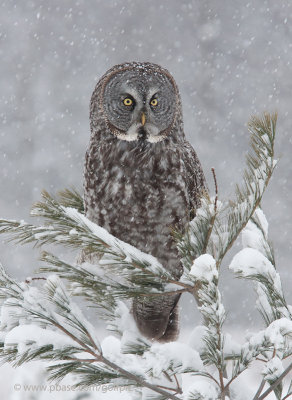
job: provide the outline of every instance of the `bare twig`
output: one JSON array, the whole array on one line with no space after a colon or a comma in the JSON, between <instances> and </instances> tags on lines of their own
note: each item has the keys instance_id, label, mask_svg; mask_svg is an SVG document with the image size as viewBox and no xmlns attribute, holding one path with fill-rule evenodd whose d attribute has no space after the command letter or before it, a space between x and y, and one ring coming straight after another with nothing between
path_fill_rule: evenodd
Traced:
<instances>
[{"instance_id":1,"label":"bare twig","mask_svg":"<svg viewBox=\"0 0 292 400\"><path fill-rule=\"evenodd\" d=\"M101 357L100 351L98 349L95 343L94 344L94 349L98 351L99 353L98 355L83 342L61 325L55 321L50 319L50 321L53 325L64 333L68 336L74 341L78 343L83 349L86 352L92 355L96 359ZM100 361L100 360L101 359L97 360Z\"/></svg>"},{"instance_id":2,"label":"bare twig","mask_svg":"<svg viewBox=\"0 0 292 400\"><path fill-rule=\"evenodd\" d=\"M182 394L183 393L177 378L175 373L174 376L177 386L177 393Z\"/></svg>"},{"instance_id":3,"label":"bare twig","mask_svg":"<svg viewBox=\"0 0 292 400\"><path fill-rule=\"evenodd\" d=\"M230 384L236 379L238 375L236 375L232 377L225 386L224 390L226 393L227 395L227 392L229 389Z\"/></svg>"},{"instance_id":4,"label":"bare twig","mask_svg":"<svg viewBox=\"0 0 292 400\"><path fill-rule=\"evenodd\" d=\"M267 360L257 357L256 360L258 361L265 362L266 364Z\"/></svg>"},{"instance_id":5,"label":"bare twig","mask_svg":"<svg viewBox=\"0 0 292 400\"><path fill-rule=\"evenodd\" d=\"M179 393L178 392L177 388L172 388L161 385L156 385L157 387L162 389L174 391L175 393Z\"/></svg>"},{"instance_id":6,"label":"bare twig","mask_svg":"<svg viewBox=\"0 0 292 400\"><path fill-rule=\"evenodd\" d=\"M219 375L220 384L221 392L221 400L225 400L225 390L224 386L223 371L220 369L218 369Z\"/></svg>"},{"instance_id":7,"label":"bare twig","mask_svg":"<svg viewBox=\"0 0 292 400\"><path fill-rule=\"evenodd\" d=\"M30 278L26 278L25 280L25 283L29 284L33 281L42 280L47 280L47 278L43 277L34 277Z\"/></svg>"},{"instance_id":8,"label":"bare twig","mask_svg":"<svg viewBox=\"0 0 292 400\"><path fill-rule=\"evenodd\" d=\"M216 214L217 209L218 193L218 188L216 175L215 170L216 169L212 168L211 169L213 176L215 187L215 197L214 208Z\"/></svg>"},{"instance_id":9,"label":"bare twig","mask_svg":"<svg viewBox=\"0 0 292 400\"><path fill-rule=\"evenodd\" d=\"M267 382L263 379L253 399L253 400L257 400L263 389L266 383Z\"/></svg>"},{"instance_id":10,"label":"bare twig","mask_svg":"<svg viewBox=\"0 0 292 400\"><path fill-rule=\"evenodd\" d=\"M217 210L218 192L218 188L216 176L214 168L211 168L215 185L215 192L214 209L214 213L210 220L209 228L205 239L205 243L203 248L202 250L202 254L206 253L208 244L213 230L217 214Z\"/></svg>"},{"instance_id":11,"label":"bare twig","mask_svg":"<svg viewBox=\"0 0 292 400\"><path fill-rule=\"evenodd\" d=\"M168 380L168 381L172 383L173 382L171 378L167 372L165 371L163 371L163 373Z\"/></svg>"},{"instance_id":12,"label":"bare twig","mask_svg":"<svg viewBox=\"0 0 292 400\"><path fill-rule=\"evenodd\" d=\"M207 373L206 372L206 376L210 379L213 380L220 388L220 384L217 379L212 376L211 374Z\"/></svg>"},{"instance_id":13,"label":"bare twig","mask_svg":"<svg viewBox=\"0 0 292 400\"><path fill-rule=\"evenodd\" d=\"M86 359L82 359L71 357L65 357L64 359L67 361L84 362L82 363L92 363L97 362L96 358L88 359L90 358Z\"/></svg>"}]
</instances>

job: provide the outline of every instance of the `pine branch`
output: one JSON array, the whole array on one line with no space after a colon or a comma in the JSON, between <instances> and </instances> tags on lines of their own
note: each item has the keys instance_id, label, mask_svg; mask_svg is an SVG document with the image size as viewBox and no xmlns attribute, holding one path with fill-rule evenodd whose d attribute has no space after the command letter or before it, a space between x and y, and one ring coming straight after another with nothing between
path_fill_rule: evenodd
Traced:
<instances>
[{"instance_id":1,"label":"pine branch","mask_svg":"<svg viewBox=\"0 0 292 400\"><path fill-rule=\"evenodd\" d=\"M75 209L65 207L60 204L46 192L43 192L44 201L38 203L33 207L32 212L33 216L43 217L50 225L42 226L35 226L27 223L0 219L0 233L5 233L10 235L10 240L14 240L18 243L29 243L33 242L38 246L49 244L64 245L84 252L84 254L91 255L94 260L100 259L99 264L111 268L112 272L120 274L122 272L133 285L137 286L142 284L146 288L151 286L155 290L163 292L163 285L169 283L177 285L185 289L193 290L193 288L181 282L175 280L170 273L159 263L157 259L116 238L110 234L104 229L98 226L89 220Z\"/></svg>"},{"instance_id":2,"label":"pine branch","mask_svg":"<svg viewBox=\"0 0 292 400\"><path fill-rule=\"evenodd\" d=\"M101 348L92 335L90 325L85 319L78 308L71 301L64 287L56 277L48 278L45 283L41 294L36 288L18 285L2 270L0 275L2 284L0 288L1 297L6 299L6 305L12 307L14 311L17 310L17 314L21 313L23 318L29 323L33 321L58 330L78 346L68 346L57 351L54 350L55 343L42 346L32 347L34 340L26 344L32 346L24 353L19 353L17 344L5 345L9 348L2 347L0 355L5 361L16 362L16 365L35 359L46 360L61 360L66 362L56 364L47 368L51 373L51 380L60 380L69 373L77 374L80 378L77 387L84 387L94 383L107 383L117 378L126 378L128 383L148 388L169 399L180 400L176 396L150 383L140 376L130 372L103 356ZM72 362L72 355L83 353L88 353L92 358L86 360L75 358ZM26 296L26 290L31 292L30 296Z\"/></svg>"},{"instance_id":3,"label":"pine branch","mask_svg":"<svg viewBox=\"0 0 292 400\"><path fill-rule=\"evenodd\" d=\"M274 146L277 118L277 113L271 115L267 113L261 118L257 117L253 117L250 121L248 126L251 133L251 147L253 152L248 154L246 159L247 167L244 173L244 183L242 187L237 186L236 201L226 209L228 222L227 223L229 231L227 238L218 255L218 264L220 265L224 257L236 240L254 213L256 209L260 204L263 195L265 190L268 185L276 164L274 160Z\"/></svg>"},{"instance_id":4,"label":"pine branch","mask_svg":"<svg viewBox=\"0 0 292 400\"><path fill-rule=\"evenodd\" d=\"M263 361L266 363L275 356L275 347L280 354L283 354L284 350L288 348L287 338L292 336L292 321L286 318L282 318L282 319L274 321L265 329L251 336L247 342L243 345L239 354L226 355L225 360L233 360L233 365L231 381L228 382L227 386L251 365L250 364L261 356L265 358Z\"/></svg>"},{"instance_id":5,"label":"pine branch","mask_svg":"<svg viewBox=\"0 0 292 400\"><path fill-rule=\"evenodd\" d=\"M262 395L254 399L257 400L262 400L268 396L271 392L275 390L275 389L283 380L289 373L292 369L292 363L290 363L290 364L284 371L274 382Z\"/></svg>"},{"instance_id":6,"label":"pine branch","mask_svg":"<svg viewBox=\"0 0 292 400\"><path fill-rule=\"evenodd\" d=\"M257 306L267 325L280 318L285 317L292 319L292 315L289 306L286 301L283 291L280 276L276 271L275 261L268 238L267 228L268 224L261 209L257 209L249 222L243 232L243 240L246 247L235 256L231 262L230 267L235 273L238 278L242 278L250 280L258 284L256 289L258 296Z\"/></svg>"},{"instance_id":7,"label":"pine branch","mask_svg":"<svg viewBox=\"0 0 292 400\"><path fill-rule=\"evenodd\" d=\"M237 186L235 201L224 206L218 202L218 207L212 207L211 201L203 197L201 206L197 211L196 216L190 224L189 229L184 235L177 234L178 246L184 264L189 270L194 259L207 251L210 254L217 260L217 267L219 268L224 257L236 240L252 216L259 205L265 190L269 182L276 164L274 160L274 145L277 115L275 114L271 115L266 113L262 118L253 117L249 124L249 129L251 133L251 147L252 151L247 155L247 167L244 173L244 181L242 187ZM210 227L212 227L212 233L210 236Z\"/></svg>"},{"instance_id":8,"label":"pine branch","mask_svg":"<svg viewBox=\"0 0 292 400\"><path fill-rule=\"evenodd\" d=\"M80 198L75 192L65 191L61 196L61 203L47 193L43 191L43 201L38 203L33 207L32 215L44 218L49 225L36 226L22 222L0 220L0 232L10 234L11 240L15 240L19 243L28 243L33 242L38 246L49 244L65 245L83 252L87 258L91 258L96 265L92 265L88 263L72 265L44 251L41 258L47 265L41 268L41 272L55 273L71 282L73 289L72 293L85 297L94 306L106 311L106 316L113 315L117 298L130 298L142 296L156 296L180 294L186 292L193 292L194 286L175 280L172 276L155 258L138 250L132 246L119 240L100 227L90 221L82 214L75 209L66 207L62 204L79 204Z\"/></svg>"},{"instance_id":9,"label":"pine branch","mask_svg":"<svg viewBox=\"0 0 292 400\"><path fill-rule=\"evenodd\" d=\"M179 400L181 400L176 396L171 394L160 388L156 385L151 384L148 382L132 374L115 364L108 360L103 359L105 360L102 361L107 365L111 367L121 373L122 376L126 376L130 379L135 379L135 383L139 385L139 386L146 387L151 390L160 394L166 398L166 399Z\"/></svg>"},{"instance_id":10,"label":"pine branch","mask_svg":"<svg viewBox=\"0 0 292 400\"><path fill-rule=\"evenodd\" d=\"M33 207L31 215L44 218L45 222L42 226L0 219L0 233L5 233L18 243L33 243L37 246L52 244L66 246L82 254L85 261L77 264L67 262L47 252L43 252L42 259L45 265L40 272L54 273L70 282L70 294L81 296L102 309L107 318L111 320L111 327L121 335L121 353L125 359L104 355L93 329L73 302L63 284L55 277L48 277L40 292L33 284L43 283L29 280L20 284L9 278L0 267L0 297L3 301L3 307L10 307L12 311L2 322L1 330L9 337L17 339L0 343L0 353L3 360L19 365L31 360L56 361L49 368L51 379L61 379L69 373L79 376L76 386L83 387L98 383L109 383L131 385L149 388L157 398L179 400L179 386L172 388L162 384L153 384L148 381L149 374L156 378L163 374L169 377L177 373L190 373L208 378L209 383L223 400L229 395L228 390L237 377L258 358L269 365L262 374L271 387L262 394L264 382L260 386L253 400L261 400L273 390L280 399L282 382L292 368L280 375L282 360L291 356L292 350L288 339L292 333L292 322L291 309L286 301L279 276L275 268L275 260L272 246L268 240L267 227L258 207L275 167L274 150L276 115L265 114L262 118L253 118L250 123L252 152L248 156L243 185L237 188L235 202L222 204L218 199L218 187L214 170L215 198L211 199L206 195L202 197L201 204L186 233L175 233L184 268L183 277L178 281L153 257L116 238L84 216L83 200L76 190L65 190L56 198L43 191L43 200ZM189 292L195 295L206 326L203 351L200 355L188 346L178 349L178 344L153 344L139 336L132 326L126 326L130 320L123 313L119 315L120 299L174 295ZM244 251L252 255L250 264L244 264L246 257L233 258L233 268L237 276L252 280L257 284L258 306L267 324L267 328L252 337L243 345L238 353L226 354L222 329L226 316L219 289L219 268L224 257L240 234L243 233ZM128 367L127 360L134 355L141 368L139 374ZM66 343L60 346L57 340L46 338L48 333L62 337ZM186 398L202 399L204 395L194 389ZM17 340L20 327L25 338L20 351ZM217 368L218 377L214 377L209 371L209 366ZM232 374L228 377L226 373L228 362L232 363ZM257 237L256 245L251 244L250 231ZM32 325L39 335L29 335ZM163 365L160 372L157 363L159 356ZM262 269L256 263L260 258ZM148 362L145 372L145 358Z\"/></svg>"},{"instance_id":11,"label":"pine branch","mask_svg":"<svg viewBox=\"0 0 292 400\"><path fill-rule=\"evenodd\" d=\"M292 320L291 309L286 302L283 292L280 276L276 271L275 265L275 261L271 245L268 240L268 224L262 211L257 209L243 231L243 243L246 247L237 254L233 259L230 266L239 278L243 278L251 280L257 283L257 295L258 293L257 307L262 315L268 327L267 333L271 325L277 327L282 321L286 321L283 325L278 334L283 337L281 347L271 339L275 332L270 337L268 333L264 336L264 343L251 344L252 352L242 354L241 358L235 365L233 371L233 376L237 377L242 371L246 369L253 360L258 359L261 354L264 358L263 360L267 365L278 354L281 359L290 355L291 351L288 342L284 337L292 334ZM281 400L282 390L282 383L280 382L276 387L272 385L277 378L274 373L273 368L268 368L263 374L266 380L273 388L277 399ZM259 396L262 391L260 387L257 395Z\"/></svg>"},{"instance_id":12,"label":"pine branch","mask_svg":"<svg viewBox=\"0 0 292 400\"><path fill-rule=\"evenodd\" d=\"M107 319L113 319L117 305L117 301L121 299L130 299L139 297L142 295L152 297L173 295L191 290L188 287L183 289L170 289L178 285L159 282L155 276L150 275L147 280L144 280L143 285L138 285L136 278L132 280L132 274L136 274L134 269L133 272L120 268L111 269L109 265L103 268L99 265L93 265L88 263L76 264L70 264L52 254L47 252L43 252L40 260L47 264L40 268L40 272L50 273L54 273L70 282L70 294L77 296L81 296L87 300L92 306L99 309L100 315Z\"/></svg>"},{"instance_id":13,"label":"pine branch","mask_svg":"<svg viewBox=\"0 0 292 400\"><path fill-rule=\"evenodd\" d=\"M204 246L202 250L202 254L206 253L209 242L215 223L217 215L218 194L218 189L217 180L214 167L213 169L212 167L212 172L215 185L215 196L213 209L212 216L211 216L209 228L207 234L205 238L205 242ZM214 252L212 251L211 255L215 256Z\"/></svg>"},{"instance_id":14,"label":"pine branch","mask_svg":"<svg viewBox=\"0 0 292 400\"><path fill-rule=\"evenodd\" d=\"M209 195L203 195L201 199L201 206L196 212L195 218L190 222L189 227L186 233L174 232L174 236L177 242L177 247L181 256L182 262L187 272L191 269L194 259L200 255L206 253L207 249L210 254L214 255L213 252L214 248L213 243L210 243L210 238L215 224L218 208L221 208L221 204L216 197L214 201L207 196Z\"/></svg>"},{"instance_id":15,"label":"pine branch","mask_svg":"<svg viewBox=\"0 0 292 400\"><path fill-rule=\"evenodd\" d=\"M57 200L62 206L77 209L80 213L84 214L84 202L82 197L78 191L74 188L72 189L66 189L58 192Z\"/></svg>"},{"instance_id":16,"label":"pine branch","mask_svg":"<svg viewBox=\"0 0 292 400\"><path fill-rule=\"evenodd\" d=\"M225 400L225 394L228 388L225 388L224 380L224 376L226 369L226 363L224 355L224 336L222 332L222 327L225 320L225 310L221 300L221 295L218 288L218 272L215 260L211 255L205 254L196 259L189 273L189 279L200 285L197 293L199 309L203 315L206 327L206 333L204 337L205 347L201 355L205 365L215 365L218 371L219 377L219 383L221 391L222 400Z\"/></svg>"}]
</instances>

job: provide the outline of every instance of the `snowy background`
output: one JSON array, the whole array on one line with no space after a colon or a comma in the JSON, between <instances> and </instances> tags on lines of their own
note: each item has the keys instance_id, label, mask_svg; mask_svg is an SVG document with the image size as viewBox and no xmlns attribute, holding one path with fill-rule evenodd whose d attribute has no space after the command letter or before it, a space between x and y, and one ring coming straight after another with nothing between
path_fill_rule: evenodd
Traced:
<instances>
[{"instance_id":1,"label":"snowy background","mask_svg":"<svg viewBox=\"0 0 292 400\"><path fill-rule=\"evenodd\" d=\"M228 198L233 192L235 182L240 182L249 138L246 124L251 114L279 110L277 152L280 162L264 198L262 206L270 224L270 237L274 244L278 268L281 274L288 301L292 303L291 249L292 245L291 198L292 113L291 109L292 79L292 1L258 0L254 1L178 0L76 0L72 1L46 0L9 1L1 0L0 5L0 54L1 64L0 121L0 217L28 220L30 205L40 198L40 191L44 188L53 193L66 187L74 186L81 189L84 153L89 139L88 105L95 83L108 68L117 63L134 60L155 62L170 70L177 82L182 96L186 135L200 157L211 192L213 188L211 167L215 167L221 199ZM235 279L227 269L229 259L225 262L221 286L228 315L227 322L233 331L243 331L261 326L258 314L253 309L255 296L249 284ZM38 250L0 243L0 259L11 275L23 279L38 267ZM186 331L198 318L198 313L193 311L187 296L183 303L182 325Z\"/></svg>"}]
</instances>

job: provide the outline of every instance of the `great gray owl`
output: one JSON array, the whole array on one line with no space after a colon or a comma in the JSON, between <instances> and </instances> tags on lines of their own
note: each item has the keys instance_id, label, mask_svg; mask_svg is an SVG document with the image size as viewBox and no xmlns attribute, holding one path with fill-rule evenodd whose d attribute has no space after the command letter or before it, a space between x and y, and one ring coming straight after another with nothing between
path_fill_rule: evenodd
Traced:
<instances>
[{"instance_id":1,"label":"great gray owl","mask_svg":"<svg viewBox=\"0 0 292 400\"><path fill-rule=\"evenodd\" d=\"M200 163L194 150L184 136L180 95L176 83L168 71L155 64L133 62L114 66L104 75L97 84L93 93L90 106L90 117L91 137L85 160L84 202L86 215L92 221L108 230L113 235L145 252L154 255L177 280L182 275L182 269L175 242L171 233L171 228L184 229L200 203L200 193L205 189L205 180ZM178 305L179 295L155 297L143 297L133 301L132 311L138 328L146 337L160 341L174 340L178 332Z\"/></svg>"}]
</instances>

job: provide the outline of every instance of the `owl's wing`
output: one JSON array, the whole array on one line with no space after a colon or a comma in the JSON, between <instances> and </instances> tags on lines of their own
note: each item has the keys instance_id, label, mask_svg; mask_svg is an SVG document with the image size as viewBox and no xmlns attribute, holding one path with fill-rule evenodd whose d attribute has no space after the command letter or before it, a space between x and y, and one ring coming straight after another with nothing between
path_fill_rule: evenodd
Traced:
<instances>
[{"instance_id":1,"label":"owl's wing","mask_svg":"<svg viewBox=\"0 0 292 400\"><path fill-rule=\"evenodd\" d=\"M186 169L187 186L190 205L190 219L194 218L197 209L200 205L200 198L203 192L207 192L208 190L205 178L201 164L194 149L188 142L184 142L183 147L184 147L183 156L184 160L184 164Z\"/></svg>"}]
</instances>

